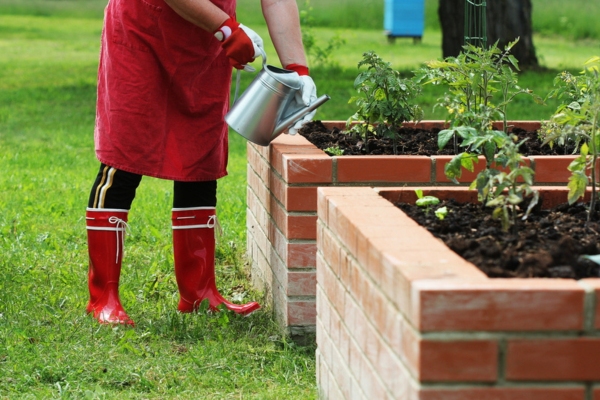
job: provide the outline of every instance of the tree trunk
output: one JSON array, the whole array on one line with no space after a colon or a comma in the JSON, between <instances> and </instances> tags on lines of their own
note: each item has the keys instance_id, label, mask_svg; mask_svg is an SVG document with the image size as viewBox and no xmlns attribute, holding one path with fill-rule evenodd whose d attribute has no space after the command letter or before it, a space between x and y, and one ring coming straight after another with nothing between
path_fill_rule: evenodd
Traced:
<instances>
[{"instance_id":1,"label":"tree trunk","mask_svg":"<svg viewBox=\"0 0 600 400\"><path fill-rule=\"evenodd\" d=\"M539 66L532 38L532 9L531 0L488 0L486 4L487 40L488 46L498 41L498 48L503 49L505 45L519 37L519 43L512 49L511 54L515 56L519 62L520 67L530 68ZM438 14L440 19L442 30L442 49L443 57L455 57L463 50L464 36L465 0L439 0Z\"/></svg>"}]
</instances>

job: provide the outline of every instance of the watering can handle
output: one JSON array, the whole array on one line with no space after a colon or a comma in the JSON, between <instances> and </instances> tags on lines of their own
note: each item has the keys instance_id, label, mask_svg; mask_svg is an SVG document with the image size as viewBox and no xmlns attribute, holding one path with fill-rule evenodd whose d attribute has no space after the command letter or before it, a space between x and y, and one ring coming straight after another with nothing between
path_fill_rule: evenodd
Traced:
<instances>
[{"instance_id":1,"label":"watering can handle","mask_svg":"<svg viewBox=\"0 0 600 400\"><path fill-rule=\"evenodd\" d=\"M264 68L265 64L266 66L267 56L265 50L261 47L257 47L259 51L262 58L262 67Z\"/></svg>"},{"instance_id":2,"label":"watering can handle","mask_svg":"<svg viewBox=\"0 0 600 400\"><path fill-rule=\"evenodd\" d=\"M239 88L241 79L241 70L237 68L236 77L236 83L234 96L233 105L237 101L239 92ZM259 47L257 47L257 48L261 54L260 54L262 58L262 67L264 70L264 68L266 64L267 57L266 53L263 48ZM250 66L251 70L248 71L250 72L254 72L254 68ZM249 65L244 66L245 67Z\"/></svg>"}]
</instances>

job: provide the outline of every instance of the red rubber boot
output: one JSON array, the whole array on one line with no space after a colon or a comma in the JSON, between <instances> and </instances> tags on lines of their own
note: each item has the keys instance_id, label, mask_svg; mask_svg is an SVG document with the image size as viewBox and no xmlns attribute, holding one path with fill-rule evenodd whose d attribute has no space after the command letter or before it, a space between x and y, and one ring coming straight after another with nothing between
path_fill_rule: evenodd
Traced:
<instances>
[{"instance_id":1,"label":"red rubber boot","mask_svg":"<svg viewBox=\"0 0 600 400\"><path fill-rule=\"evenodd\" d=\"M230 310L243 315L247 315L260 308L259 303L253 302L242 305L234 304L224 299L216 287L214 266L215 244L214 227L216 222L215 207L199 207L197 208L183 208L173 209L172 214L175 273L180 295L178 310L182 312L192 312L196 310L204 299L208 299L211 310L216 310L218 305L223 304Z\"/></svg>"},{"instance_id":2,"label":"red rubber boot","mask_svg":"<svg viewBox=\"0 0 600 400\"><path fill-rule=\"evenodd\" d=\"M129 317L121 305L118 290L127 218L128 210L104 209L88 209L86 213L89 259L88 283L90 298L86 311L94 316L100 323L113 324L122 324L135 325Z\"/></svg>"}]
</instances>

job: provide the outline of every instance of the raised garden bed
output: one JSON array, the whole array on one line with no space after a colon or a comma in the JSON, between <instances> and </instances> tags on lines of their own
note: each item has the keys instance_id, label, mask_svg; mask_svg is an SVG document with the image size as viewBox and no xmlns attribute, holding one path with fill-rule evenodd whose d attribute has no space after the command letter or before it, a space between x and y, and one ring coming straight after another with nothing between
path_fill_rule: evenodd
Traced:
<instances>
[{"instance_id":1,"label":"raised garden bed","mask_svg":"<svg viewBox=\"0 0 600 400\"><path fill-rule=\"evenodd\" d=\"M596 361L600 355L600 279L490 278L472 264L460 257L392 203L415 201L414 188L379 188L323 187L318 190L317 255L317 356L319 393L322 398L460 399L589 399L600 397L600 365ZM566 190L562 188L545 188L545 207L566 200ZM462 201L473 195L462 188L452 187L450 196ZM424 192L443 198L441 188L424 188Z\"/></svg>"},{"instance_id":2,"label":"raised garden bed","mask_svg":"<svg viewBox=\"0 0 600 400\"><path fill-rule=\"evenodd\" d=\"M444 173L444 165L451 160L452 155L413 156L409 155L353 156L330 156L299 135L281 135L266 148L248 142L247 241L248 254L252 262L253 283L267 294L267 301L273 305L279 324L294 336L315 332L316 310L316 244L317 188L335 186L362 186L366 187L401 186L422 187L451 185ZM533 156L526 156L526 161L536 172L535 185L565 186L570 175L567 167L575 156ZM539 128L539 122L510 122L510 125L530 131ZM460 180L465 186L473 180L477 173L477 169L473 172L464 172ZM444 125L443 121L425 121L418 126L441 129ZM323 123L329 127L344 128L345 122L334 121Z\"/></svg>"}]
</instances>

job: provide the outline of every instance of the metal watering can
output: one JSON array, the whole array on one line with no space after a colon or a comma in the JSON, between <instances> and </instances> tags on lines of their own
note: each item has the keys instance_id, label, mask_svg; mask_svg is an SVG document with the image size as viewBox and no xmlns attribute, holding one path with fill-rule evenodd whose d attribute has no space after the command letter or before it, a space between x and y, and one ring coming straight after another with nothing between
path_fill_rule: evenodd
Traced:
<instances>
[{"instance_id":1,"label":"metal watering can","mask_svg":"<svg viewBox=\"0 0 600 400\"><path fill-rule=\"evenodd\" d=\"M294 100L295 95L301 88L297 73L293 71L283 69L266 64L266 55L263 51L263 69L255 78L225 116L225 120L230 127L246 139L258 145L265 146L298 121L330 99L329 95L324 95L308 106L299 105Z\"/></svg>"}]
</instances>

